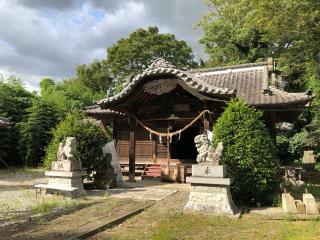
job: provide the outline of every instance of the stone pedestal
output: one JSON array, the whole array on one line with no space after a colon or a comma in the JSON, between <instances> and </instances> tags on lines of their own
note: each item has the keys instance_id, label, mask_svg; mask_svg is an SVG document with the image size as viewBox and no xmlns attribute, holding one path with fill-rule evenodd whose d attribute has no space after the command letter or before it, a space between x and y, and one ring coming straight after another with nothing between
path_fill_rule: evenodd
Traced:
<instances>
[{"instance_id":1,"label":"stone pedestal","mask_svg":"<svg viewBox=\"0 0 320 240\"><path fill-rule=\"evenodd\" d=\"M297 214L298 212L294 198L292 197L290 193L283 193L282 196L282 204L283 212L291 214Z\"/></svg>"},{"instance_id":2,"label":"stone pedestal","mask_svg":"<svg viewBox=\"0 0 320 240\"><path fill-rule=\"evenodd\" d=\"M314 215L318 215L319 214L319 210L316 202L315 199L312 194L308 193L304 193L303 196L303 203L305 204L306 210L306 214Z\"/></svg>"},{"instance_id":3,"label":"stone pedestal","mask_svg":"<svg viewBox=\"0 0 320 240\"><path fill-rule=\"evenodd\" d=\"M308 170L313 171L316 163L316 156L313 150L308 150L310 151L304 151L302 162L302 165L304 169Z\"/></svg>"},{"instance_id":4,"label":"stone pedestal","mask_svg":"<svg viewBox=\"0 0 320 240\"><path fill-rule=\"evenodd\" d=\"M207 214L224 215L229 215L233 216L238 214L236 207L233 202L230 191L231 178L226 178L227 172L227 167L223 165L214 165L206 163L200 164L192 165L192 177L187 177L186 181L191 184L189 199L184 209L189 212L202 212Z\"/></svg>"},{"instance_id":5,"label":"stone pedestal","mask_svg":"<svg viewBox=\"0 0 320 240\"><path fill-rule=\"evenodd\" d=\"M61 194L61 195L73 198L84 196L86 193L83 187L82 177L86 174L82 169L81 161L61 160L63 161L56 161L52 162L52 166L51 171L46 171L44 175L48 177L48 184L43 184L39 187L46 189L46 193Z\"/></svg>"}]
</instances>

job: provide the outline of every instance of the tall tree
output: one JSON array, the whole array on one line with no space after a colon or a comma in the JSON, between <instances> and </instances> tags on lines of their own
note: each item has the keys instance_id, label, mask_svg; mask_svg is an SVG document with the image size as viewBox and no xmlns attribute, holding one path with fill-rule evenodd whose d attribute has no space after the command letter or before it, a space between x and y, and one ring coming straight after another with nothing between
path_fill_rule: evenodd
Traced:
<instances>
[{"instance_id":1,"label":"tall tree","mask_svg":"<svg viewBox=\"0 0 320 240\"><path fill-rule=\"evenodd\" d=\"M44 96L52 93L52 91L55 85L55 82L50 78L45 78L41 80L39 84L41 92L40 90L41 97L42 96Z\"/></svg>"},{"instance_id":2,"label":"tall tree","mask_svg":"<svg viewBox=\"0 0 320 240\"><path fill-rule=\"evenodd\" d=\"M76 69L76 79L85 86L89 88L94 93L102 92L107 93L110 89L112 84L112 80L109 67L105 60L100 61L96 60L95 61L89 64L82 64L77 66Z\"/></svg>"},{"instance_id":3,"label":"tall tree","mask_svg":"<svg viewBox=\"0 0 320 240\"><path fill-rule=\"evenodd\" d=\"M123 38L111 47L107 49L107 63L111 70L112 74L115 79L117 88L116 91L120 91L123 80L128 76L132 74L136 74L140 72L148 66L153 58L163 58L180 68L189 67L196 67L197 63L195 62L191 47L187 45L186 41L177 40L173 34L163 34L159 33L159 29L156 27L149 27L147 30L143 29L138 29L130 34L128 38Z\"/></svg>"},{"instance_id":4,"label":"tall tree","mask_svg":"<svg viewBox=\"0 0 320 240\"><path fill-rule=\"evenodd\" d=\"M51 129L53 129L57 123L58 119L57 111L53 106L42 100L37 98L33 101L33 105L28 109L28 115L26 119L18 124L20 132L19 147L20 153L24 161L24 165L35 166L39 164L45 153L45 148L52 138Z\"/></svg>"},{"instance_id":5,"label":"tall tree","mask_svg":"<svg viewBox=\"0 0 320 240\"><path fill-rule=\"evenodd\" d=\"M211 13L204 17L200 24L204 31L204 34L201 40L209 56L208 64L213 66L247 62L256 62L271 56L278 59L279 66L283 73L287 75L285 79L289 90L302 90L310 87L317 94L316 99L317 104L319 104L320 84L320 69L319 65L320 55L320 1L281 0L283 1L272 0L205 0L212 9Z\"/></svg>"},{"instance_id":6,"label":"tall tree","mask_svg":"<svg viewBox=\"0 0 320 240\"><path fill-rule=\"evenodd\" d=\"M284 75L285 87L287 91L303 91L308 89L312 90L314 97L311 105L310 112L306 112L301 115L295 125L295 129L286 136L281 136L283 143L288 142L280 147L287 146L284 152L289 152L298 159L301 157L301 146L305 145L304 141L306 134L303 127L311 121L320 120L320 10L320 1L282 0L206 0L206 2L211 9L210 13L203 18L200 24L204 31L201 41L205 46L205 50L210 55L206 65L215 66L260 61L269 57L275 57L278 61L278 66ZM313 124L315 129L320 126L317 124Z\"/></svg>"},{"instance_id":7,"label":"tall tree","mask_svg":"<svg viewBox=\"0 0 320 240\"><path fill-rule=\"evenodd\" d=\"M32 104L33 95L22 87L21 81L13 76L12 76L6 80L0 82L0 116L10 118L12 124L10 129L0 129L0 156L7 164L14 165L22 164L23 162L18 153L18 141L21 136L16 124L20 122L25 118L27 114L27 110Z\"/></svg>"},{"instance_id":8,"label":"tall tree","mask_svg":"<svg viewBox=\"0 0 320 240\"><path fill-rule=\"evenodd\" d=\"M106 94L102 92L94 92L80 81L76 78L72 79L68 79L63 81L64 82L56 83L50 79L43 79L40 81L41 93L41 98L51 105L55 106L58 112L60 118L64 118L69 111L70 113L73 109L77 109L87 105L92 105L95 100L99 100Z\"/></svg>"}]
</instances>

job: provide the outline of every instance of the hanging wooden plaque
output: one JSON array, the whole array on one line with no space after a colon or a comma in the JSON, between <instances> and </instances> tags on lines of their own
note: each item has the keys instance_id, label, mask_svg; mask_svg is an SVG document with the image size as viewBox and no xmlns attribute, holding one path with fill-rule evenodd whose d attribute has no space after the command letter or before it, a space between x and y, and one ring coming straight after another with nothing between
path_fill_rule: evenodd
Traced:
<instances>
[{"instance_id":1,"label":"hanging wooden plaque","mask_svg":"<svg viewBox=\"0 0 320 240\"><path fill-rule=\"evenodd\" d=\"M169 92L176 88L177 82L173 80L169 79L161 79L159 80L155 80L144 85L143 87L144 91L150 94L157 95L161 95Z\"/></svg>"}]
</instances>

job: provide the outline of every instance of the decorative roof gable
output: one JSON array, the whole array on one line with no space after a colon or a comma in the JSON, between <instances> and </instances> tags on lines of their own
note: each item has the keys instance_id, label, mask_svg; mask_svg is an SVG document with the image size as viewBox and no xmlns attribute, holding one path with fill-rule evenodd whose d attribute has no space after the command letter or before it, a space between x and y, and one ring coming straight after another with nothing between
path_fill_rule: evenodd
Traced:
<instances>
[{"instance_id":1,"label":"decorative roof gable","mask_svg":"<svg viewBox=\"0 0 320 240\"><path fill-rule=\"evenodd\" d=\"M189 88L197 92L213 99L218 98L242 97L246 103L255 106L260 106L265 107L274 105L301 104L305 104L311 100L312 96L308 93L289 93L268 85L269 81L270 73L273 69L268 62L246 64L209 69L198 69L187 71L178 69L173 65L163 59L158 58L147 68L141 73L132 78L120 93L114 96L100 100L98 103L99 105L104 104L107 108L109 103L116 104L131 93L140 82L146 79L149 81L156 81L159 77L172 78L178 78Z\"/></svg>"}]
</instances>

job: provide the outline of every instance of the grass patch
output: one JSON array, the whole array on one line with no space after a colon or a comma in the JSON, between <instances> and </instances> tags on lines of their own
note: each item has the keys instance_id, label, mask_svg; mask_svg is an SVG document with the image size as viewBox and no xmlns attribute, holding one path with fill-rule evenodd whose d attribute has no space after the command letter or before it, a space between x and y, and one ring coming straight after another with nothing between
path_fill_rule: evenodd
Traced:
<instances>
[{"instance_id":1,"label":"grass patch","mask_svg":"<svg viewBox=\"0 0 320 240\"><path fill-rule=\"evenodd\" d=\"M182 208L186 205L187 197L182 193L178 193L173 196L162 201L147 209L140 214L129 219L122 224L104 232L96 239L127 239L153 239L157 240L164 239L191 239L246 240L318 240L320 235L319 222L314 220L306 221L302 221L290 219L278 220L269 220L262 216L246 214L240 219L199 214L184 213Z\"/></svg>"},{"instance_id":2,"label":"grass patch","mask_svg":"<svg viewBox=\"0 0 320 240\"><path fill-rule=\"evenodd\" d=\"M80 204L83 202L81 200L61 199L45 199L40 202L35 204L28 209L31 214L47 213L57 209L69 210L75 208Z\"/></svg>"},{"instance_id":3,"label":"grass patch","mask_svg":"<svg viewBox=\"0 0 320 240\"><path fill-rule=\"evenodd\" d=\"M265 220L258 217L253 217L249 215L245 216L241 219L232 219L225 217L216 217L191 214L176 213L170 217L165 221L159 223L157 229L149 236L145 236L145 239L256 239L282 239L286 240L293 239L309 239L307 240L318 239L320 232L317 222L308 222L275 221Z\"/></svg>"}]
</instances>

